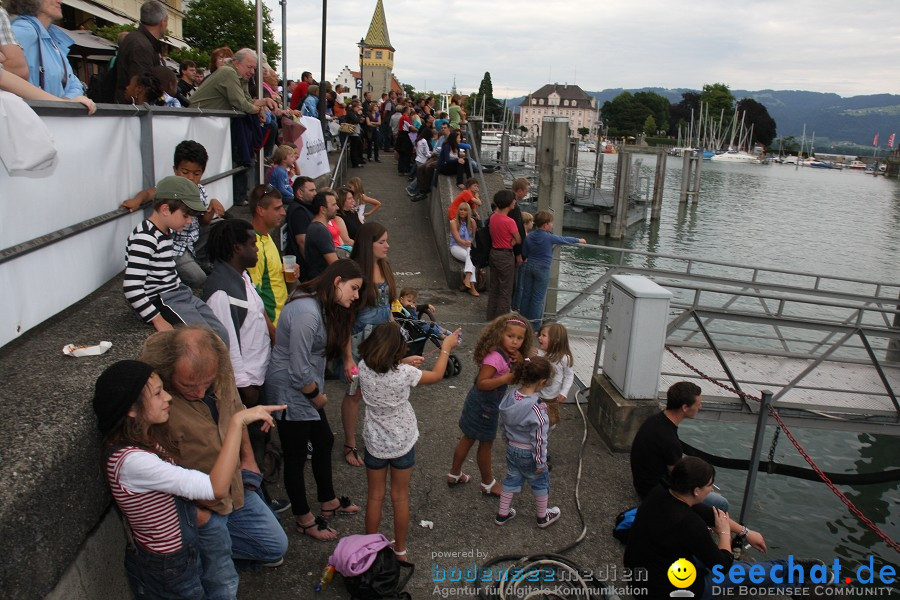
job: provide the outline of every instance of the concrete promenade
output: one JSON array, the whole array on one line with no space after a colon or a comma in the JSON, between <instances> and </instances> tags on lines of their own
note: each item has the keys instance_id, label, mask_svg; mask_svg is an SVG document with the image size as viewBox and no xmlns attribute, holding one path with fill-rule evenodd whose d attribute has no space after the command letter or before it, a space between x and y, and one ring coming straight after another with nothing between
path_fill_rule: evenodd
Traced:
<instances>
[{"instance_id":1,"label":"concrete promenade","mask_svg":"<svg viewBox=\"0 0 900 600\"><path fill-rule=\"evenodd\" d=\"M463 469L474 477L470 484L450 489L445 483L453 449L460 434L457 423L464 399L477 371L470 354L484 321L487 293L478 298L447 288L430 225L428 201L412 204L403 189L407 179L397 176L395 163L388 154L380 164L371 162L361 169L351 169L349 174L362 177L367 194L382 201L383 207L369 219L384 224L388 231L390 247L389 258L399 285L419 288L421 301L435 304L439 321L449 326L463 325L463 345L455 353L463 364L462 374L437 384L414 389L411 399L419 421L420 437L416 447L416 465L411 484L411 525L408 539L409 559L417 567L408 588L414 599L461 593L464 583L434 582L433 569L465 568L500 555L548 553L568 545L582 532L575 505L574 491L583 425L575 404L562 406L563 421L550 438L552 463L550 503L563 509L561 521L544 531L535 527L532 495L526 490L513 500L519 516L501 528L493 523L498 500L481 497L473 451ZM608 564L621 569L622 547L610 534L614 516L635 502L626 455L611 455L591 428L586 446L580 496L588 531L585 541L566 555L586 568L597 570ZM292 599L310 597L335 543L318 542L297 532L290 513L282 518L291 544L283 566L257 573L242 573L239 598ZM346 465L340 452L343 443L339 410L344 387L336 381L327 382L327 392L331 401L326 411L335 434L334 473L336 491L363 506L366 496L365 470ZM342 534L364 533L363 515L331 519L331 524ZM494 446L494 474L501 479L505 471L505 450L500 442ZM337 575L330 588L316 597L347 598L343 583ZM391 538L392 514L387 500L380 531ZM418 526L421 520L434 521L433 530ZM308 485L310 499L314 499L314 488ZM433 364L433 354L426 363Z\"/></svg>"}]
</instances>

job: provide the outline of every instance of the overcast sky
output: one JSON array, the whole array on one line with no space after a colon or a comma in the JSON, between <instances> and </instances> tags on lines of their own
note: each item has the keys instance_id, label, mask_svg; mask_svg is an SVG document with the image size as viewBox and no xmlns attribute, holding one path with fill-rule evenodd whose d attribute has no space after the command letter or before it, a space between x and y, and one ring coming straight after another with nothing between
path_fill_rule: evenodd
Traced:
<instances>
[{"instance_id":1,"label":"overcast sky","mask_svg":"<svg viewBox=\"0 0 900 600\"><path fill-rule=\"evenodd\" d=\"M419 90L448 91L455 80L462 92L476 91L485 70L491 73L495 97L522 96L549 82L574 83L589 91L650 86L700 89L704 83L723 82L733 89L790 89L837 93L843 96L900 92L900 5L894 0L837 1L831 0L442 0L383 0L391 43L396 48L394 75ZM366 33L377 1L373 0L332 0L328 3L326 75L331 80L346 65L357 69L359 53L356 44ZM306 69L319 78L321 70L321 0L288 0L288 77L295 78ZM281 41L281 8L276 0L265 0L273 11L275 37Z\"/></svg>"}]
</instances>

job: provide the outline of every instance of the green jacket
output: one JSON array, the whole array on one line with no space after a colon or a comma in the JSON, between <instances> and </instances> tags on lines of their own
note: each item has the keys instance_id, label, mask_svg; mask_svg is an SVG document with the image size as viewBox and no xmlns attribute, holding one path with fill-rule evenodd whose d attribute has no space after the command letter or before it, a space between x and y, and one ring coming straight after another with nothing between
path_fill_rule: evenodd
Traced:
<instances>
[{"instance_id":1,"label":"green jacket","mask_svg":"<svg viewBox=\"0 0 900 600\"><path fill-rule=\"evenodd\" d=\"M247 90L246 84L234 68L230 65L224 65L208 76L204 80L191 98L191 108L219 110L235 110L247 113L255 113L259 110L254 104Z\"/></svg>"}]
</instances>

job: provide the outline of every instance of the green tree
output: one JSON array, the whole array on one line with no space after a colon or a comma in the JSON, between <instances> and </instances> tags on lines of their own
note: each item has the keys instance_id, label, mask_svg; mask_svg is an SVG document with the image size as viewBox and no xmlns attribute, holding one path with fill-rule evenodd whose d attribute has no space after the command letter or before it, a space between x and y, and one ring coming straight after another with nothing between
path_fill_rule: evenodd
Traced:
<instances>
[{"instance_id":1,"label":"green tree","mask_svg":"<svg viewBox=\"0 0 900 600\"><path fill-rule=\"evenodd\" d=\"M675 104L671 105L668 131L670 135L677 135L679 126L681 127L683 136L687 136L690 128L690 124L692 116L696 125L700 116L700 94L695 92L686 92L682 94L682 100Z\"/></svg>"},{"instance_id":2,"label":"green tree","mask_svg":"<svg viewBox=\"0 0 900 600\"><path fill-rule=\"evenodd\" d=\"M712 84L704 84L700 99L708 108L708 114L714 120L718 121L724 110L724 117L721 118L727 123L732 118L735 105L735 99L728 86L721 83L716 83Z\"/></svg>"},{"instance_id":3,"label":"green tree","mask_svg":"<svg viewBox=\"0 0 900 600\"><path fill-rule=\"evenodd\" d=\"M773 144L782 152L787 155L797 154L800 150L800 146L797 141L795 136L787 136L773 140Z\"/></svg>"},{"instance_id":4,"label":"green tree","mask_svg":"<svg viewBox=\"0 0 900 600\"><path fill-rule=\"evenodd\" d=\"M183 31L186 41L193 46L196 51L208 54L213 49L223 46L228 46L235 51L241 48L256 49L256 12L255 5L243 0L192 0L188 6L183 22ZM271 65L280 59L281 47L276 41L272 27L271 11L263 4L263 51Z\"/></svg>"},{"instance_id":5,"label":"green tree","mask_svg":"<svg viewBox=\"0 0 900 600\"><path fill-rule=\"evenodd\" d=\"M649 115L644 122L642 130L644 134L651 136L656 134L657 129L657 125L653 115Z\"/></svg>"},{"instance_id":6,"label":"green tree","mask_svg":"<svg viewBox=\"0 0 900 600\"><path fill-rule=\"evenodd\" d=\"M410 84L402 84L401 87L403 88L405 96L411 98L414 96L415 92L415 88Z\"/></svg>"},{"instance_id":7,"label":"green tree","mask_svg":"<svg viewBox=\"0 0 900 600\"><path fill-rule=\"evenodd\" d=\"M115 43L118 43L118 37L120 33L134 31L137 27L133 24L101 26L97 26L95 21L91 21L90 30L96 35Z\"/></svg>"},{"instance_id":8,"label":"green tree","mask_svg":"<svg viewBox=\"0 0 900 600\"><path fill-rule=\"evenodd\" d=\"M775 138L776 134L776 123L769 114L765 106L755 100L748 98L744 98L738 102L737 109L739 113L745 113L744 126L749 129L752 124L753 128L754 141L769 146Z\"/></svg>"},{"instance_id":9,"label":"green tree","mask_svg":"<svg viewBox=\"0 0 900 600\"><path fill-rule=\"evenodd\" d=\"M636 92L633 99L646 107L650 111L649 114L653 116L658 129L668 130L668 126L671 108L671 104L668 99L661 95L654 92L643 92ZM656 130L650 131L644 129L645 132L655 134Z\"/></svg>"},{"instance_id":10,"label":"green tree","mask_svg":"<svg viewBox=\"0 0 900 600\"><path fill-rule=\"evenodd\" d=\"M590 129L586 127L581 127L577 129L578 134L583 138L590 134Z\"/></svg>"},{"instance_id":11,"label":"green tree","mask_svg":"<svg viewBox=\"0 0 900 600\"><path fill-rule=\"evenodd\" d=\"M649 107L638 99L636 95L629 92L623 92L612 100L605 102L601 108L604 122L612 135L637 135L643 131L644 124L648 116L653 116L655 112L654 108ZM668 107L665 112L668 113Z\"/></svg>"},{"instance_id":12,"label":"green tree","mask_svg":"<svg viewBox=\"0 0 900 600\"><path fill-rule=\"evenodd\" d=\"M528 128L526 126L522 125L518 128L523 135L524 135L528 132Z\"/></svg>"},{"instance_id":13,"label":"green tree","mask_svg":"<svg viewBox=\"0 0 900 600\"><path fill-rule=\"evenodd\" d=\"M502 120L502 107L499 102L494 99L491 77L489 72L485 72L484 76L480 84L478 92L469 96L466 101L464 108L467 113L472 116L480 116L482 109L484 105L484 116L486 121L498 121ZM478 115L474 114L477 100Z\"/></svg>"}]
</instances>

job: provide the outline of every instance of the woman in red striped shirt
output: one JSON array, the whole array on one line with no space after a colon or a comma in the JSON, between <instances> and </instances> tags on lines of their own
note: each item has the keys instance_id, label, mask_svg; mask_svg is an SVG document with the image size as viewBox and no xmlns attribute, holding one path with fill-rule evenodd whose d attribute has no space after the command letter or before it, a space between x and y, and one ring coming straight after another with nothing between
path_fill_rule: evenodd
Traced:
<instances>
[{"instance_id":1,"label":"woman in red striped shirt","mask_svg":"<svg viewBox=\"0 0 900 600\"><path fill-rule=\"evenodd\" d=\"M231 418L219 457L209 474L176 466L173 459L178 450L166 433L171 397L164 389L160 378L148 364L127 359L114 364L105 370L97 380L93 402L99 428L104 437L104 467L111 492L123 516L130 534L125 563L130 584L137 599L189 599L206 597L202 586L197 531L197 508L190 500L211 500L227 496L232 477L237 466L242 433L245 426L259 420L264 420L263 431L275 424L270 413L286 406L258 406L238 412Z\"/></svg>"}]
</instances>

